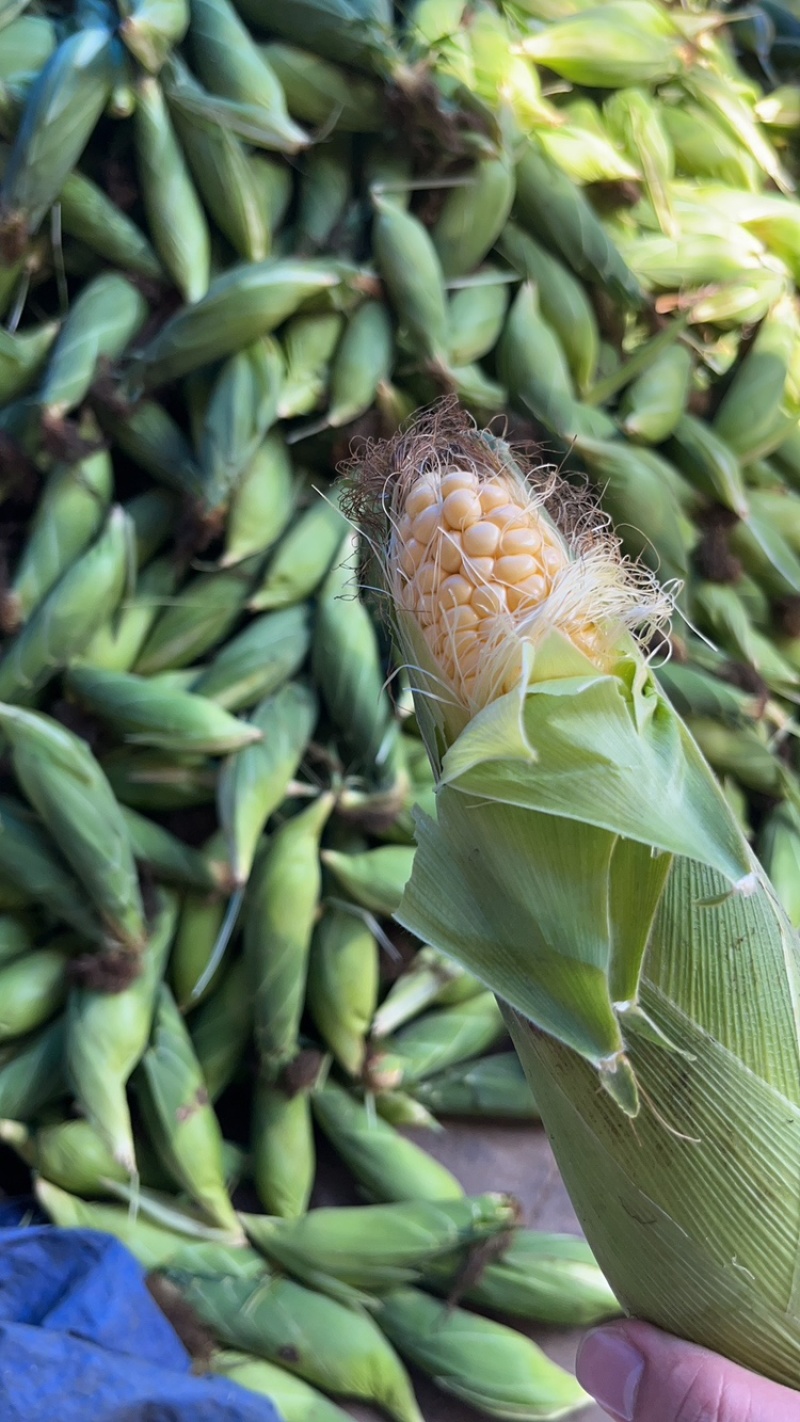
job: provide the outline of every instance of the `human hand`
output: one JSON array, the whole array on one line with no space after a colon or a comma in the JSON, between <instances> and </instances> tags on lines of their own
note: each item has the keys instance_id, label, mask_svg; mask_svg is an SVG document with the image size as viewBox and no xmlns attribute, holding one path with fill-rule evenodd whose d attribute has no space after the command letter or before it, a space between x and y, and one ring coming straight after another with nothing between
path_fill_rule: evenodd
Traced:
<instances>
[{"instance_id":1,"label":"human hand","mask_svg":"<svg viewBox=\"0 0 800 1422\"><path fill-rule=\"evenodd\" d=\"M705 1349L695 1346L638 1321L626 1321L597 1328L587 1334L579 1347L576 1369L579 1381L616 1422L800 1422L800 1394L754 1374Z\"/></svg>"}]
</instances>

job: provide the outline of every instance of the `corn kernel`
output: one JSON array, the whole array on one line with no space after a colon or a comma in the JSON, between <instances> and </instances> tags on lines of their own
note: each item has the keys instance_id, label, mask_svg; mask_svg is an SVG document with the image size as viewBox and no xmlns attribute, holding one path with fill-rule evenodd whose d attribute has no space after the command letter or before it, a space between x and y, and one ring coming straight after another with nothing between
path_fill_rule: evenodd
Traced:
<instances>
[{"instance_id":1,"label":"corn kernel","mask_svg":"<svg viewBox=\"0 0 800 1422\"><path fill-rule=\"evenodd\" d=\"M478 587L473 593L471 601L474 609L480 616L487 617L498 616L507 610L506 598L504 589L495 585Z\"/></svg>"},{"instance_id":2,"label":"corn kernel","mask_svg":"<svg viewBox=\"0 0 800 1422\"><path fill-rule=\"evenodd\" d=\"M477 480L475 474L469 470L453 469L443 476L440 484L441 496L444 500L455 490L466 489L473 493L477 490Z\"/></svg>"},{"instance_id":3,"label":"corn kernel","mask_svg":"<svg viewBox=\"0 0 800 1422\"><path fill-rule=\"evenodd\" d=\"M442 522L442 506L438 502L425 509L414 518L413 525L413 536L419 542L426 545L430 542Z\"/></svg>"},{"instance_id":4,"label":"corn kernel","mask_svg":"<svg viewBox=\"0 0 800 1422\"><path fill-rule=\"evenodd\" d=\"M460 531L480 518L481 511L480 502L476 495L465 489L456 489L444 500L442 511L445 519L451 528Z\"/></svg>"},{"instance_id":5,"label":"corn kernel","mask_svg":"<svg viewBox=\"0 0 800 1422\"><path fill-rule=\"evenodd\" d=\"M464 529L462 536L463 547L466 554L477 557L490 556L497 551L500 540L500 531L495 523L480 521Z\"/></svg>"},{"instance_id":6,"label":"corn kernel","mask_svg":"<svg viewBox=\"0 0 800 1422\"><path fill-rule=\"evenodd\" d=\"M447 608L468 603L474 591L473 585L465 578L459 574L455 574L444 579L441 584L439 590L440 602L443 608Z\"/></svg>"},{"instance_id":7,"label":"corn kernel","mask_svg":"<svg viewBox=\"0 0 800 1422\"><path fill-rule=\"evenodd\" d=\"M536 564L531 556L522 554L499 557L495 562L494 569L496 579L502 583L518 584L534 574L537 570Z\"/></svg>"},{"instance_id":8,"label":"corn kernel","mask_svg":"<svg viewBox=\"0 0 800 1422\"><path fill-rule=\"evenodd\" d=\"M461 536L457 533L449 530L442 533L437 551L441 568L445 574L454 574L461 570L463 559L463 553Z\"/></svg>"},{"instance_id":9,"label":"corn kernel","mask_svg":"<svg viewBox=\"0 0 800 1422\"><path fill-rule=\"evenodd\" d=\"M424 480L421 480L410 489L405 501L405 512L412 519L430 507L438 501L436 491L432 485Z\"/></svg>"}]
</instances>

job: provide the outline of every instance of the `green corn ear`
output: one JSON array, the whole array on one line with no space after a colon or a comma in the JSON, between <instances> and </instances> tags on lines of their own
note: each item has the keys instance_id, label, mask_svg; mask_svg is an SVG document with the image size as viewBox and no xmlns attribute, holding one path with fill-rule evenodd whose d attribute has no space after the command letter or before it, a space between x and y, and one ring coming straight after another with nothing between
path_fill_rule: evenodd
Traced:
<instances>
[{"instance_id":1,"label":"green corn ear","mask_svg":"<svg viewBox=\"0 0 800 1422\"><path fill-rule=\"evenodd\" d=\"M303 1216L307 1210L316 1175L316 1160L310 1102L307 1090L299 1090L290 1094L281 1087L258 1080L254 1093L252 1131L253 1180L260 1202L269 1215L292 1219Z\"/></svg>"},{"instance_id":2,"label":"green corn ear","mask_svg":"<svg viewBox=\"0 0 800 1422\"><path fill-rule=\"evenodd\" d=\"M621 1310L585 1242L573 1236L548 1234L529 1229L516 1229L499 1258L491 1260L480 1272L478 1282L467 1286L462 1296L468 1302L493 1314L532 1321L551 1326L587 1327L619 1314ZM444 1262L428 1272L426 1281L442 1292L458 1286L458 1269Z\"/></svg>"},{"instance_id":3,"label":"green corn ear","mask_svg":"<svg viewBox=\"0 0 800 1422\"><path fill-rule=\"evenodd\" d=\"M146 940L144 912L129 838L122 815L106 778L85 743L49 717L6 706L0 712L0 726L11 745L13 770L18 782L86 890L108 928L131 951L140 952Z\"/></svg>"},{"instance_id":4,"label":"green corn ear","mask_svg":"<svg viewBox=\"0 0 800 1422\"><path fill-rule=\"evenodd\" d=\"M58 328L57 323L52 322L16 333L0 332L0 399L4 402L12 400L29 388L42 365L54 341Z\"/></svg>"},{"instance_id":5,"label":"green corn ear","mask_svg":"<svg viewBox=\"0 0 800 1422\"><path fill-rule=\"evenodd\" d=\"M505 1032L502 1016L492 993L483 992L469 998L462 1003L424 1014L381 1043L380 1052L370 1063L370 1081L410 1089L418 1082L462 1061L479 1056L503 1040Z\"/></svg>"},{"instance_id":6,"label":"green corn ear","mask_svg":"<svg viewBox=\"0 0 800 1422\"><path fill-rule=\"evenodd\" d=\"M190 40L196 68L200 78L212 91L225 98L254 108L271 137L269 146L293 154L308 143L308 136L289 116L280 82L252 40L248 31L227 0L191 0Z\"/></svg>"},{"instance_id":7,"label":"green corn ear","mask_svg":"<svg viewBox=\"0 0 800 1422\"><path fill-rule=\"evenodd\" d=\"M146 866L156 878L175 885L208 893L220 888L224 882L226 867L206 854L184 843L156 822L123 805L122 813L128 832L135 859Z\"/></svg>"},{"instance_id":8,"label":"green corn ear","mask_svg":"<svg viewBox=\"0 0 800 1422\"><path fill-rule=\"evenodd\" d=\"M333 356L330 371L330 398L325 422L329 427L338 428L351 422L367 411L373 405L378 385L390 375L394 360L394 344L391 322L383 303L368 300L361 305L350 319Z\"/></svg>"},{"instance_id":9,"label":"green corn ear","mask_svg":"<svg viewBox=\"0 0 800 1422\"><path fill-rule=\"evenodd\" d=\"M54 22L42 15L11 14L2 26L3 32L3 48L0 63L0 80L6 80L25 75L35 76L42 70L53 54L57 45L57 31ZM18 9L23 10L26 6L20 5Z\"/></svg>"},{"instance_id":10,"label":"green corn ear","mask_svg":"<svg viewBox=\"0 0 800 1422\"><path fill-rule=\"evenodd\" d=\"M278 403L278 414L283 420L311 412L320 404L327 388L330 362L339 340L344 322L341 313L332 312L315 315L300 315L288 322L283 334L283 344L286 356L286 372Z\"/></svg>"},{"instance_id":11,"label":"green corn ear","mask_svg":"<svg viewBox=\"0 0 800 1422\"><path fill-rule=\"evenodd\" d=\"M741 518L747 518L749 511L748 498L739 462L735 454L711 427L685 412L673 429L665 453L682 475L699 491L717 501Z\"/></svg>"},{"instance_id":12,"label":"green corn ear","mask_svg":"<svg viewBox=\"0 0 800 1422\"><path fill-rule=\"evenodd\" d=\"M104 449L86 456L75 464L58 467L50 476L38 504L8 591L5 596L3 621L9 630L27 620L60 578L93 541L99 531L111 499L113 487L113 472L110 457Z\"/></svg>"},{"instance_id":13,"label":"green corn ear","mask_svg":"<svg viewBox=\"0 0 800 1422\"><path fill-rule=\"evenodd\" d=\"M272 41L260 47L260 51L281 84L290 113L303 123L319 126L326 130L332 121L339 132L378 133L383 130L385 119L383 94L378 82L344 70L308 50L299 49L292 45Z\"/></svg>"},{"instance_id":14,"label":"green corn ear","mask_svg":"<svg viewBox=\"0 0 800 1422\"><path fill-rule=\"evenodd\" d=\"M210 273L210 237L207 222L172 123L163 91L157 79L150 76L139 79L136 88L136 106L134 114L134 137L138 175L146 215L159 258L185 300L191 302L197 301L208 289Z\"/></svg>"},{"instance_id":15,"label":"green corn ear","mask_svg":"<svg viewBox=\"0 0 800 1422\"><path fill-rule=\"evenodd\" d=\"M642 304L643 296L639 284L600 222L583 193L531 143L517 167L515 209L521 223L552 252L566 262L576 274L607 289L611 296L634 308Z\"/></svg>"},{"instance_id":16,"label":"green corn ear","mask_svg":"<svg viewBox=\"0 0 800 1422\"><path fill-rule=\"evenodd\" d=\"M761 455L780 442L780 435L788 423L781 414L789 363L798 339L798 326L791 312L782 303L764 321L752 346L738 368L718 409L713 424L714 431L742 458Z\"/></svg>"},{"instance_id":17,"label":"green corn ear","mask_svg":"<svg viewBox=\"0 0 800 1422\"><path fill-rule=\"evenodd\" d=\"M498 249L515 270L536 286L542 316L558 337L578 388L583 391L591 385L596 373L599 350L599 335L596 318L583 286L561 262L517 224L508 222L498 242Z\"/></svg>"},{"instance_id":18,"label":"green corn ear","mask_svg":"<svg viewBox=\"0 0 800 1422\"><path fill-rule=\"evenodd\" d=\"M53 1222L63 1228L97 1230L119 1239L146 1269L187 1268L202 1277L214 1278L221 1273L236 1278L258 1279L264 1274L263 1263L256 1252L230 1242L230 1235L205 1225L194 1214L175 1205L155 1205L144 1191L128 1197L137 1208L86 1201L40 1178L35 1183L36 1199Z\"/></svg>"},{"instance_id":19,"label":"green corn ear","mask_svg":"<svg viewBox=\"0 0 800 1422\"><path fill-rule=\"evenodd\" d=\"M667 12L645 0L637 0L633 3L616 3L612 0L589 13L572 15L523 40L524 52L571 82L593 88L623 89L632 85L660 83L671 77L679 69L682 35Z\"/></svg>"},{"instance_id":20,"label":"green corn ear","mask_svg":"<svg viewBox=\"0 0 800 1422\"><path fill-rule=\"evenodd\" d=\"M619 142L627 155L642 172L646 191L663 232L668 235L676 235L677 225L673 210L671 186L674 177L675 159L667 119L668 110L643 89L625 88L612 93L603 105L603 119L612 138Z\"/></svg>"},{"instance_id":21,"label":"green corn ear","mask_svg":"<svg viewBox=\"0 0 800 1422\"><path fill-rule=\"evenodd\" d=\"M387 63L394 58L391 6L384 0L321 0L303 0L288 10L271 17L271 29L290 43L312 49L315 54L353 66L357 69L380 74ZM245 19L256 28L262 23L258 0L241 0L239 8Z\"/></svg>"},{"instance_id":22,"label":"green corn ear","mask_svg":"<svg viewBox=\"0 0 800 1422\"><path fill-rule=\"evenodd\" d=\"M486 1119L538 1120L539 1116L533 1096L515 1052L502 1052L452 1068L414 1086L415 1097L437 1115Z\"/></svg>"},{"instance_id":23,"label":"green corn ear","mask_svg":"<svg viewBox=\"0 0 800 1422\"><path fill-rule=\"evenodd\" d=\"M218 808L220 823L225 833L233 879L236 884L245 884L249 877L259 839L269 818L282 803L312 735L317 717L317 702L312 690L299 683L289 682L257 706L251 717L252 724L265 732L263 741L240 752L223 766L218 787Z\"/></svg>"},{"instance_id":24,"label":"green corn ear","mask_svg":"<svg viewBox=\"0 0 800 1422\"><path fill-rule=\"evenodd\" d=\"M377 268L386 285L389 296L401 325L401 331L417 355L437 364L445 363L448 343L448 325L444 275L437 252L427 231L415 217L405 212L389 196L381 196L373 189L371 196L375 214L373 225L373 247Z\"/></svg>"},{"instance_id":25,"label":"green corn ear","mask_svg":"<svg viewBox=\"0 0 800 1422\"><path fill-rule=\"evenodd\" d=\"M263 580L249 600L250 610L257 611L281 608L304 600L314 593L325 577L342 545L342 539L347 529L346 520L333 500L316 496L313 505L304 511L282 539L269 563Z\"/></svg>"},{"instance_id":26,"label":"green corn ear","mask_svg":"<svg viewBox=\"0 0 800 1422\"><path fill-rule=\"evenodd\" d=\"M114 79L111 32L95 21L63 39L41 70L26 99L23 115L13 144L0 189L0 231L19 237L35 232L63 188L65 180L78 161L111 94Z\"/></svg>"},{"instance_id":27,"label":"green corn ear","mask_svg":"<svg viewBox=\"0 0 800 1422\"><path fill-rule=\"evenodd\" d=\"M225 531L225 550L220 561L222 567L232 566L253 555L269 551L286 528L294 512L295 494L292 464L283 435L277 430L271 430L241 475L231 495Z\"/></svg>"},{"instance_id":28,"label":"green corn ear","mask_svg":"<svg viewBox=\"0 0 800 1422\"><path fill-rule=\"evenodd\" d=\"M246 1214L242 1219L251 1242L273 1263L312 1285L321 1286L322 1277L356 1288L377 1291L416 1281L435 1260L444 1260L445 1267L454 1251L468 1248L504 1233L516 1222L516 1206L509 1196L487 1194L444 1201L406 1201L382 1205L318 1208L291 1221Z\"/></svg>"},{"instance_id":29,"label":"green corn ear","mask_svg":"<svg viewBox=\"0 0 800 1422\"><path fill-rule=\"evenodd\" d=\"M202 478L192 451L181 429L163 407L152 400L141 400L122 413L95 400L95 406L102 428L134 463L160 483L192 501L201 502L203 495Z\"/></svg>"},{"instance_id":30,"label":"green corn ear","mask_svg":"<svg viewBox=\"0 0 800 1422\"><path fill-rule=\"evenodd\" d=\"M108 615L119 604L127 577L130 548L128 519L123 510L118 506L111 510L104 527L89 548L75 560L35 609L29 620L11 643L0 665L0 697L15 701L29 701L59 670L80 654Z\"/></svg>"},{"instance_id":31,"label":"green corn ear","mask_svg":"<svg viewBox=\"0 0 800 1422\"><path fill-rule=\"evenodd\" d=\"M32 1140L32 1165L44 1180L75 1195L91 1198L107 1194L106 1180L125 1182L128 1178L126 1171L115 1159L106 1142L87 1120L68 1120L39 1128Z\"/></svg>"},{"instance_id":32,"label":"green corn ear","mask_svg":"<svg viewBox=\"0 0 800 1422\"><path fill-rule=\"evenodd\" d=\"M249 882L244 911L244 950L249 969L255 1016L255 1040L263 1068L270 1079L297 1054L313 925L318 910L320 891L319 840L333 806L333 797L326 793L277 829L256 864Z\"/></svg>"},{"instance_id":33,"label":"green corn ear","mask_svg":"<svg viewBox=\"0 0 800 1422\"><path fill-rule=\"evenodd\" d=\"M252 1024L252 1001L248 989L246 965L240 957L225 973L220 984L211 996L192 1013L188 1024L195 1052L201 1067L211 1102L215 1101L233 1079L250 1040Z\"/></svg>"},{"instance_id":34,"label":"green corn ear","mask_svg":"<svg viewBox=\"0 0 800 1422\"><path fill-rule=\"evenodd\" d=\"M414 859L414 848L398 845L388 845L358 853L350 853L329 849L322 851L323 862L337 882L353 900L367 910L391 917L399 903L406 883L411 873Z\"/></svg>"},{"instance_id":35,"label":"green corn ear","mask_svg":"<svg viewBox=\"0 0 800 1422\"><path fill-rule=\"evenodd\" d=\"M120 7L123 16L119 28L119 33L128 50L149 73L158 73L174 47L184 39L189 23L189 8L187 0L124 0Z\"/></svg>"},{"instance_id":36,"label":"green corn ear","mask_svg":"<svg viewBox=\"0 0 800 1422\"><path fill-rule=\"evenodd\" d=\"M132 284L116 273L108 272L100 275L86 285L68 313L51 353L37 397L46 419L57 420L75 408L85 397L97 373L101 359L111 360L120 355L143 323L147 309L144 300Z\"/></svg>"},{"instance_id":37,"label":"green corn ear","mask_svg":"<svg viewBox=\"0 0 800 1422\"><path fill-rule=\"evenodd\" d=\"M123 599L115 616L99 628L72 663L114 672L128 672L137 660L152 628L164 605L175 593L179 580L179 574L171 557L167 556L153 560L138 577L134 595Z\"/></svg>"},{"instance_id":38,"label":"green corn ear","mask_svg":"<svg viewBox=\"0 0 800 1422\"><path fill-rule=\"evenodd\" d=\"M443 1389L490 1416L501 1418L536 1419L540 1422L563 1417L585 1403L585 1394L573 1377L548 1359L531 1341L507 1327L437 1301L417 1289L397 1290L384 1298L378 1315L382 1328L405 1356L432 1376Z\"/></svg>"},{"instance_id":39,"label":"green corn ear","mask_svg":"<svg viewBox=\"0 0 800 1422\"><path fill-rule=\"evenodd\" d=\"M622 430L632 441L648 444L660 444L671 435L683 415L689 392L692 364L691 352L684 346L677 344L665 349L647 370L627 387L620 405L619 414Z\"/></svg>"},{"instance_id":40,"label":"green corn ear","mask_svg":"<svg viewBox=\"0 0 800 1422\"><path fill-rule=\"evenodd\" d=\"M374 1017L371 1035L375 1038L383 1038L394 1032L427 1007L451 1005L466 1001L482 991L482 985L453 960L432 947L424 947L415 954L409 966L393 983L388 993Z\"/></svg>"},{"instance_id":41,"label":"green corn ear","mask_svg":"<svg viewBox=\"0 0 800 1422\"><path fill-rule=\"evenodd\" d=\"M349 1415L317 1390L277 1365L243 1352L223 1350L214 1354L210 1366L212 1373L223 1376L252 1392L265 1396L278 1408L285 1422L348 1422Z\"/></svg>"},{"instance_id":42,"label":"green corn ear","mask_svg":"<svg viewBox=\"0 0 800 1422\"><path fill-rule=\"evenodd\" d=\"M348 533L343 550L319 591L312 656L314 675L332 722L337 728L351 765L379 772L388 752L388 739L393 733L393 709L384 688L385 674L375 627L353 585L358 552L358 540Z\"/></svg>"},{"instance_id":43,"label":"green corn ear","mask_svg":"<svg viewBox=\"0 0 800 1422\"><path fill-rule=\"evenodd\" d=\"M681 106L663 105L663 122L672 144L678 169L690 177L715 179L735 187L757 190L760 175L756 163L739 139L715 122L712 115L696 104L684 101Z\"/></svg>"},{"instance_id":44,"label":"green corn ear","mask_svg":"<svg viewBox=\"0 0 800 1422\"><path fill-rule=\"evenodd\" d=\"M103 939L103 927L91 907L87 907L84 893L77 879L72 876L45 830L22 802L3 795L0 799L0 874L16 883L30 900L56 920L70 925L91 943Z\"/></svg>"},{"instance_id":45,"label":"green corn ear","mask_svg":"<svg viewBox=\"0 0 800 1422\"><path fill-rule=\"evenodd\" d=\"M192 687L193 693L208 698L230 711L237 712L248 709L272 694L300 670L311 646L311 611L308 605L300 604L255 618L238 634L227 642Z\"/></svg>"},{"instance_id":46,"label":"green corn ear","mask_svg":"<svg viewBox=\"0 0 800 1422\"><path fill-rule=\"evenodd\" d=\"M314 929L308 968L306 1005L320 1036L344 1071L354 1077L360 1073L366 1053L366 1040L376 1007L379 981L379 956L377 942L370 928L360 917L335 906L329 906Z\"/></svg>"},{"instance_id":47,"label":"green corn ear","mask_svg":"<svg viewBox=\"0 0 800 1422\"><path fill-rule=\"evenodd\" d=\"M453 293L449 300L448 315L449 326L448 359L455 366L463 366L483 358L494 348L503 326L508 304L508 289L506 283L499 281L467 286Z\"/></svg>"},{"instance_id":48,"label":"green corn ear","mask_svg":"<svg viewBox=\"0 0 800 1422\"><path fill-rule=\"evenodd\" d=\"M193 305L182 309L169 320L143 351L135 374L148 390L173 380L236 352L270 331L293 313L304 300L339 283L339 276L330 264L309 261L276 260L233 267L213 279L205 296Z\"/></svg>"},{"instance_id":49,"label":"green corn ear","mask_svg":"<svg viewBox=\"0 0 800 1422\"><path fill-rule=\"evenodd\" d=\"M242 259L253 262L264 261L271 248L271 224L261 196L253 166L240 139L221 124L213 122L198 111L204 98L203 91L185 67L173 62L165 76L165 92L171 115L197 189L211 217ZM187 102L187 95L195 99L194 103Z\"/></svg>"},{"instance_id":50,"label":"green corn ear","mask_svg":"<svg viewBox=\"0 0 800 1422\"><path fill-rule=\"evenodd\" d=\"M0 1042L19 1037L42 1026L62 1007L66 996L66 960L64 954L55 948L43 947L32 951L16 961L0 967Z\"/></svg>"},{"instance_id":51,"label":"green corn ear","mask_svg":"<svg viewBox=\"0 0 800 1422\"><path fill-rule=\"evenodd\" d=\"M175 899L160 891L159 909L143 959L141 974L127 987L113 995L85 987L73 989L67 1011L66 1069L75 1095L89 1121L112 1151L115 1160L131 1175L136 1169L135 1147L125 1089L127 1082L146 1049L150 1035L157 991L166 961L175 926L177 905Z\"/></svg>"},{"instance_id":52,"label":"green corn ear","mask_svg":"<svg viewBox=\"0 0 800 1422\"><path fill-rule=\"evenodd\" d=\"M34 944L34 939L31 927L27 919L18 914L4 913L0 917L0 964L4 965L30 951ZM3 807L0 803L0 815Z\"/></svg>"},{"instance_id":53,"label":"green corn ear","mask_svg":"<svg viewBox=\"0 0 800 1422\"><path fill-rule=\"evenodd\" d=\"M225 1186L222 1158L222 1136L215 1113L209 1103L201 1069L194 1052L189 1035L168 988L162 983L157 999L151 1043L143 1055L137 1075L137 1094L149 1132L159 1154L175 1178L215 1225L237 1237L240 1229Z\"/></svg>"},{"instance_id":54,"label":"green corn ear","mask_svg":"<svg viewBox=\"0 0 800 1422\"><path fill-rule=\"evenodd\" d=\"M14 1043L6 1055L0 1052L0 1115L5 1118L20 1120L31 1120L45 1107L68 1094L68 1088L65 1073L65 1023L62 1015L21 1043Z\"/></svg>"},{"instance_id":55,"label":"green corn ear","mask_svg":"<svg viewBox=\"0 0 800 1422\"><path fill-rule=\"evenodd\" d=\"M297 251L302 253L319 251L336 246L336 236L353 196L352 185L353 158L352 143L348 135L336 134L325 144L313 149L304 164L300 182L297 215L294 239Z\"/></svg>"},{"instance_id":56,"label":"green corn ear","mask_svg":"<svg viewBox=\"0 0 800 1422\"><path fill-rule=\"evenodd\" d=\"M224 955L201 993L196 990L205 976L221 934L227 905L219 893L197 891L187 894L182 903L169 966L169 982L180 1010L185 1013L212 995L226 967Z\"/></svg>"},{"instance_id":57,"label":"green corn ear","mask_svg":"<svg viewBox=\"0 0 800 1422\"><path fill-rule=\"evenodd\" d=\"M445 1167L338 1086L329 1083L312 1096L312 1106L316 1122L335 1150L341 1157L369 1198L380 1201L423 1200L457 1200L465 1194L460 1184Z\"/></svg>"},{"instance_id":58,"label":"green corn ear","mask_svg":"<svg viewBox=\"0 0 800 1422\"><path fill-rule=\"evenodd\" d=\"M240 618L261 559L243 560L234 568L212 573L201 572L187 582L176 598L161 612L134 666L136 673L146 676L190 666L225 638Z\"/></svg>"},{"instance_id":59,"label":"green corn ear","mask_svg":"<svg viewBox=\"0 0 800 1422\"><path fill-rule=\"evenodd\" d=\"M514 168L506 154L497 157L481 159L469 175L466 184L455 188L447 195L440 215L432 231L432 237L446 277L460 276L473 270L490 251L503 229L514 199L515 187Z\"/></svg>"},{"instance_id":60,"label":"green corn ear","mask_svg":"<svg viewBox=\"0 0 800 1422\"><path fill-rule=\"evenodd\" d=\"M204 489L204 502L210 516L218 518L223 514L240 479L253 460L268 430L275 420L284 367L282 353L276 342L266 337L228 358L214 382L203 421L199 445L199 457Z\"/></svg>"}]
</instances>

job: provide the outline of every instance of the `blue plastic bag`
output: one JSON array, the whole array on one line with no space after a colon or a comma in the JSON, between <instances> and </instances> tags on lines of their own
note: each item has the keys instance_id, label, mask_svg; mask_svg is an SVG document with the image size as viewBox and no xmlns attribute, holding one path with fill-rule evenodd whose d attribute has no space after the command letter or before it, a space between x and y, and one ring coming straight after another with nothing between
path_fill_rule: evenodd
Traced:
<instances>
[{"instance_id":1,"label":"blue plastic bag","mask_svg":"<svg viewBox=\"0 0 800 1422\"><path fill-rule=\"evenodd\" d=\"M47 1225L23 1225L27 1207L13 1202L0 1204L0 1419L4 1422L281 1422L273 1404L218 1376L193 1377L189 1355L146 1288L144 1270L123 1245L111 1237L91 1230L66 1231Z\"/></svg>"}]
</instances>

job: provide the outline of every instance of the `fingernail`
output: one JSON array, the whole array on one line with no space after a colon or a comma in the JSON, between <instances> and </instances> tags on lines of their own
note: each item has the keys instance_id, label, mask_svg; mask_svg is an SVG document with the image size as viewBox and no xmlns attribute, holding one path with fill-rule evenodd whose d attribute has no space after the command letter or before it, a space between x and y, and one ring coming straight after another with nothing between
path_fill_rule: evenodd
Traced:
<instances>
[{"instance_id":1,"label":"fingernail","mask_svg":"<svg viewBox=\"0 0 800 1422\"><path fill-rule=\"evenodd\" d=\"M644 1358L619 1330L602 1328L591 1331L583 1339L579 1349L576 1365L578 1380L603 1408L616 1416L622 1422L634 1422L637 1394L644 1367Z\"/></svg>"}]
</instances>

